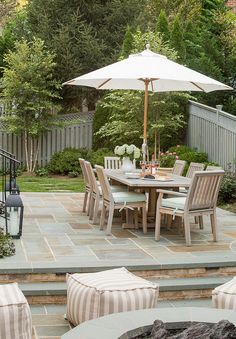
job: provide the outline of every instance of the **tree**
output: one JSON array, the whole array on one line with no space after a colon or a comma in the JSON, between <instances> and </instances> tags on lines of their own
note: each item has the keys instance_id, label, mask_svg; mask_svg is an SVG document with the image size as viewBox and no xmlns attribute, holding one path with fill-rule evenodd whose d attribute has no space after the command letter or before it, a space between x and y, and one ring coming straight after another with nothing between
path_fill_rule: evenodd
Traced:
<instances>
[{"instance_id":1,"label":"tree","mask_svg":"<svg viewBox=\"0 0 236 339\"><path fill-rule=\"evenodd\" d=\"M185 43L184 42L183 29L182 29L178 15L174 17L174 19L171 26L170 43L171 47L173 47L178 53L179 57L181 61L184 61L186 57Z\"/></svg>"},{"instance_id":2,"label":"tree","mask_svg":"<svg viewBox=\"0 0 236 339\"><path fill-rule=\"evenodd\" d=\"M15 51L11 51L6 55L4 60L6 64L4 68L3 75L1 82L2 91L1 96L4 101L7 115L1 118L6 130L11 133L22 134L24 139L25 155L27 171L31 172L34 171L37 161L39 146L38 139L41 134L51 128L56 123L54 118L57 106L53 103L53 99L59 98L58 93L59 86L52 76L56 65L54 61L55 55L47 51L43 41L39 39L34 39L31 43L24 40L15 43Z\"/></svg>"},{"instance_id":3,"label":"tree","mask_svg":"<svg viewBox=\"0 0 236 339\"><path fill-rule=\"evenodd\" d=\"M161 33L162 36L164 41L168 41L170 37L169 25L168 20L166 14L164 10L161 10L157 20L157 24L156 28L157 32Z\"/></svg>"},{"instance_id":4,"label":"tree","mask_svg":"<svg viewBox=\"0 0 236 339\"><path fill-rule=\"evenodd\" d=\"M133 35L130 27L129 24L125 33L124 40L121 49L121 57L123 58L127 58L130 54L133 48Z\"/></svg>"}]
</instances>

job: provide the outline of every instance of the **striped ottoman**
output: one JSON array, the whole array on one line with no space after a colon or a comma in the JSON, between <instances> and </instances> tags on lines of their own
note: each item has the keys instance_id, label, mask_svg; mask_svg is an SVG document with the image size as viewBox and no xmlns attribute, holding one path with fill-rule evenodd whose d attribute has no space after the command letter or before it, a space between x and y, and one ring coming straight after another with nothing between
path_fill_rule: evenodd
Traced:
<instances>
[{"instance_id":1,"label":"striped ottoman","mask_svg":"<svg viewBox=\"0 0 236 339\"><path fill-rule=\"evenodd\" d=\"M217 287L212 291L212 297L213 307L223 309L236 309L236 277L233 278L233 279L228 282Z\"/></svg>"},{"instance_id":2,"label":"striped ottoman","mask_svg":"<svg viewBox=\"0 0 236 339\"><path fill-rule=\"evenodd\" d=\"M17 283L11 283L13 284L0 285L0 338L5 339L32 339L32 327L31 314L29 306L27 301L23 294L19 288Z\"/></svg>"},{"instance_id":3,"label":"striped ottoman","mask_svg":"<svg viewBox=\"0 0 236 339\"><path fill-rule=\"evenodd\" d=\"M80 274L67 275L67 318L73 325L77 325L85 321L113 313L150 308L155 307L158 298L159 286L134 275L124 268L122 268L109 270L96 273Z\"/></svg>"}]
</instances>

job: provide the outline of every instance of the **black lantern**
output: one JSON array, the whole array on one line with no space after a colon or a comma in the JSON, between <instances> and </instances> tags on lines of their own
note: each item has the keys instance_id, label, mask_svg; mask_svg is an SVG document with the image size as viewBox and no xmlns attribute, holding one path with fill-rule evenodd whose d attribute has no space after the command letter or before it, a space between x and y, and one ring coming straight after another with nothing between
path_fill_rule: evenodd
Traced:
<instances>
[{"instance_id":1,"label":"black lantern","mask_svg":"<svg viewBox=\"0 0 236 339\"><path fill-rule=\"evenodd\" d=\"M17 192L14 188L10 195L6 198L5 204L6 218L6 232L14 238L18 239L22 236L23 216L24 208L23 203L21 198Z\"/></svg>"}]
</instances>

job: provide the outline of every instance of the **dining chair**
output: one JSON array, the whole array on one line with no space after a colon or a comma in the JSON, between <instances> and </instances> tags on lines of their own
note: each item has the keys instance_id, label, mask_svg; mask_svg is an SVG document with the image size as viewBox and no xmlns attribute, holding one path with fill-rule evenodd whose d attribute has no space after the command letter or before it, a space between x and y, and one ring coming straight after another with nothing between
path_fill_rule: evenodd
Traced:
<instances>
[{"instance_id":1,"label":"dining chair","mask_svg":"<svg viewBox=\"0 0 236 339\"><path fill-rule=\"evenodd\" d=\"M161 215L164 214L181 217L184 227L185 238L187 246L191 246L190 221L189 220L190 216L197 216L210 215L211 226L213 235L213 240L216 241L218 236L216 214L216 206L220 183L224 174L223 170L218 171L200 171L194 172L189 190L187 195L183 193L159 189L157 190L158 196L156 210L155 241L160 239ZM163 195L167 193L169 195L174 195L170 198L163 199Z\"/></svg>"},{"instance_id":2,"label":"dining chair","mask_svg":"<svg viewBox=\"0 0 236 339\"><path fill-rule=\"evenodd\" d=\"M80 168L81 166L82 174L84 179L85 185L85 193L84 198L83 207L82 211L85 212L87 211L87 215L89 215L89 205L88 201L90 200L90 194L91 190L90 183L86 168L85 167L85 160L81 158L79 158Z\"/></svg>"},{"instance_id":3,"label":"dining chair","mask_svg":"<svg viewBox=\"0 0 236 339\"><path fill-rule=\"evenodd\" d=\"M90 190L89 211L89 219L93 221L91 223L96 224L98 220L98 215L100 202L102 201L102 192L100 184L95 175L94 169L92 167L90 162L86 161L84 162L90 185ZM114 185L112 186L111 187L111 191L114 192L118 192L127 191L127 187L125 186L118 185Z\"/></svg>"},{"instance_id":4,"label":"dining chair","mask_svg":"<svg viewBox=\"0 0 236 339\"><path fill-rule=\"evenodd\" d=\"M116 170L121 168L121 161L119 157L111 156L105 156L104 159L104 167L105 169Z\"/></svg>"},{"instance_id":5,"label":"dining chair","mask_svg":"<svg viewBox=\"0 0 236 339\"><path fill-rule=\"evenodd\" d=\"M188 170L186 174L186 177L191 178L192 178L192 177L194 173L194 172L199 171L203 171L205 166L204 165L203 163L197 163L191 162L189 166Z\"/></svg>"},{"instance_id":6,"label":"dining chair","mask_svg":"<svg viewBox=\"0 0 236 339\"><path fill-rule=\"evenodd\" d=\"M100 222L100 228L103 229L104 227L106 210L108 210L108 216L106 232L108 235L111 234L112 222L113 218L114 210L118 209L120 211L126 208L133 210L138 210L136 209L142 208L142 214L143 232L146 233L147 231L147 227L146 196L144 193L130 192L131 191L123 192L112 192L107 176L102 166L95 166L96 170L101 186L103 198L102 210Z\"/></svg>"},{"instance_id":7,"label":"dining chair","mask_svg":"<svg viewBox=\"0 0 236 339\"><path fill-rule=\"evenodd\" d=\"M172 174L179 175L180 177L183 173L186 163L186 161L182 160L176 160L173 168Z\"/></svg>"}]
</instances>

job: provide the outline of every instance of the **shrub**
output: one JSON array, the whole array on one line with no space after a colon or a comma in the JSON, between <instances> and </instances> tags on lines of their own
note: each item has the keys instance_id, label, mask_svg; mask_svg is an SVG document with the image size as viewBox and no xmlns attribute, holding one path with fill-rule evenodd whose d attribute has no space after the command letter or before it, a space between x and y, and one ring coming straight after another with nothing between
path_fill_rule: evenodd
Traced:
<instances>
[{"instance_id":1,"label":"shrub","mask_svg":"<svg viewBox=\"0 0 236 339\"><path fill-rule=\"evenodd\" d=\"M183 160L185 160L189 165L192 162L203 163L207 162L208 158L208 157L207 153L203 152L191 151L184 153L179 156L180 159Z\"/></svg>"},{"instance_id":2,"label":"shrub","mask_svg":"<svg viewBox=\"0 0 236 339\"><path fill-rule=\"evenodd\" d=\"M88 151L85 149L65 148L63 151L54 153L51 160L48 165L48 169L50 173L57 174L61 174L66 175L70 172L76 172L80 173L81 171L79 162L79 158L83 158L87 159L87 157Z\"/></svg>"},{"instance_id":3,"label":"shrub","mask_svg":"<svg viewBox=\"0 0 236 339\"><path fill-rule=\"evenodd\" d=\"M102 148L95 151L90 151L88 154L88 158L92 165L92 166L99 165L104 166L104 156L115 156L114 152L110 150L107 148Z\"/></svg>"},{"instance_id":4,"label":"shrub","mask_svg":"<svg viewBox=\"0 0 236 339\"><path fill-rule=\"evenodd\" d=\"M165 153L161 155L160 160L160 167L173 167L176 160L176 155Z\"/></svg>"},{"instance_id":5,"label":"shrub","mask_svg":"<svg viewBox=\"0 0 236 339\"><path fill-rule=\"evenodd\" d=\"M79 173L78 171L73 171L68 173L68 177L73 178L78 177Z\"/></svg>"},{"instance_id":6,"label":"shrub","mask_svg":"<svg viewBox=\"0 0 236 339\"><path fill-rule=\"evenodd\" d=\"M236 173L226 172L222 180L219 193L218 199L219 203L225 203L233 201L236 199Z\"/></svg>"},{"instance_id":7,"label":"shrub","mask_svg":"<svg viewBox=\"0 0 236 339\"><path fill-rule=\"evenodd\" d=\"M11 256L15 254L15 246L9 234L4 234L4 232L1 228L0 230L0 258L2 258L6 256Z\"/></svg>"},{"instance_id":8,"label":"shrub","mask_svg":"<svg viewBox=\"0 0 236 339\"><path fill-rule=\"evenodd\" d=\"M36 169L35 172L36 176L45 177L47 177L49 174L48 168L46 167L40 167Z\"/></svg>"},{"instance_id":9,"label":"shrub","mask_svg":"<svg viewBox=\"0 0 236 339\"><path fill-rule=\"evenodd\" d=\"M173 146L169 148L169 152L174 153L179 156L180 155L188 152L192 152L193 150L187 146L185 145L176 145L178 146Z\"/></svg>"}]
</instances>

